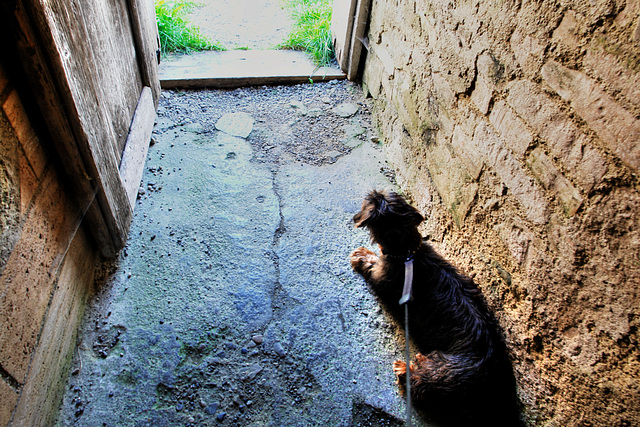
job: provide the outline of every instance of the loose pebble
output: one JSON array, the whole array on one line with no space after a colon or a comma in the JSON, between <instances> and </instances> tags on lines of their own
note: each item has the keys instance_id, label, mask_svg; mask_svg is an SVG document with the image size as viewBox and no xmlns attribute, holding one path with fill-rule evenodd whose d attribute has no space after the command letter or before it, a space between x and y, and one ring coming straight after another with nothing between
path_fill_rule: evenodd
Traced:
<instances>
[{"instance_id":1,"label":"loose pebble","mask_svg":"<svg viewBox=\"0 0 640 427\"><path fill-rule=\"evenodd\" d=\"M281 343L277 342L274 346L274 350L279 357L284 357L286 353Z\"/></svg>"},{"instance_id":2,"label":"loose pebble","mask_svg":"<svg viewBox=\"0 0 640 427\"><path fill-rule=\"evenodd\" d=\"M216 412L218 407L218 403L216 402L214 403L212 403L206 406L205 411L206 413L210 415L214 415Z\"/></svg>"}]
</instances>

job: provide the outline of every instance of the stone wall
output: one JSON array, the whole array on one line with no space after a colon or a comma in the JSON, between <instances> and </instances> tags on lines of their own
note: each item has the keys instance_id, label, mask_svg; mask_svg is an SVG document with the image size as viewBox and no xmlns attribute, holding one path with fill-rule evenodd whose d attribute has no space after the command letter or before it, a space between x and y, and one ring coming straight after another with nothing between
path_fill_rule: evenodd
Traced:
<instances>
[{"instance_id":1,"label":"stone wall","mask_svg":"<svg viewBox=\"0 0 640 427\"><path fill-rule=\"evenodd\" d=\"M57 173L54 163L45 149L46 134L38 131L37 118L29 112L28 102L17 89L7 67L0 64L0 344L0 426L27 426L50 425L57 412L73 352L76 345L77 326L83 313L89 291L92 286L97 254L79 223L79 209L66 194L64 182Z\"/></svg>"},{"instance_id":2,"label":"stone wall","mask_svg":"<svg viewBox=\"0 0 640 427\"><path fill-rule=\"evenodd\" d=\"M526 418L531 425L636 425L640 423L640 353L638 346L640 259L640 204L638 172L640 161L640 8L639 0L480 1L372 0L367 54L362 86L375 100L375 115L391 162L397 171L399 184L428 217L424 231L442 252L477 280L504 329L514 362Z\"/></svg>"}]
</instances>

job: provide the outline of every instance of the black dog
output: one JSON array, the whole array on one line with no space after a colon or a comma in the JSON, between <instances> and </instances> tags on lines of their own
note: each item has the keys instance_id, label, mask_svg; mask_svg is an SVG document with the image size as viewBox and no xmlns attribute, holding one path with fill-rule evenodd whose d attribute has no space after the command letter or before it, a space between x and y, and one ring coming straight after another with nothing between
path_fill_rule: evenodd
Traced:
<instances>
[{"instance_id":1,"label":"black dog","mask_svg":"<svg viewBox=\"0 0 640 427\"><path fill-rule=\"evenodd\" d=\"M354 216L355 227L367 227L373 242L380 246L381 256L365 248L356 249L350 256L352 267L364 277L376 294L400 323L404 323L403 311L399 303L404 285L405 261L414 259L413 300L409 303L409 329L414 342L423 354L417 354L409 369L414 404L439 421L462 425L518 425L519 421L513 374L497 324L483 297L471 279L461 274L424 241L417 227L425 218L396 193L372 191L365 199L361 211ZM401 384L406 380L406 362L396 361L393 368Z\"/></svg>"}]
</instances>

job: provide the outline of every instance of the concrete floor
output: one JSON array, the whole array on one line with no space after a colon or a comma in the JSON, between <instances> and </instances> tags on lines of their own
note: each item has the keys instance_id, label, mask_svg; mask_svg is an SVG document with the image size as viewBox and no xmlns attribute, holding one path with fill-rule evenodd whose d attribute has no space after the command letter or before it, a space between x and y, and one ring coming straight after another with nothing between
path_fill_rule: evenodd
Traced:
<instances>
[{"instance_id":1,"label":"concrete floor","mask_svg":"<svg viewBox=\"0 0 640 427\"><path fill-rule=\"evenodd\" d=\"M382 311L360 277L352 272L347 258L352 249L369 243L366 233L352 228L351 217L358 211L364 194L374 188L395 188L381 171L386 170L383 150L366 135L373 135L364 112L347 119L334 114L333 104L350 97L364 105L356 85L335 82L285 88L269 87L231 91L165 92L148 157L129 241L116 262L106 266L96 297L86 315L58 425L101 426L233 425L238 426L317 426L402 425L404 404L391 369L392 361L403 357L403 334ZM306 155L278 144L295 144L313 133L305 130L298 139L291 137L297 126L317 126L321 119L302 111L296 98L319 110L338 132L352 127L355 118L367 128L359 143L344 140L349 148L325 153L312 141L308 148L319 149L318 162L304 161ZM215 128L219 117L238 108L256 120L246 139ZM268 119L281 110L284 115Z\"/></svg>"},{"instance_id":2,"label":"concrete floor","mask_svg":"<svg viewBox=\"0 0 640 427\"><path fill-rule=\"evenodd\" d=\"M366 193L373 188L393 188L381 147L368 137L375 135L366 110L357 117L341 117L330 111L341 101L364 102L357 86L345 82L295 86L198 92L164 92L128 242L118 259L104 265L96 294L86 314L57 426L192 426L211 425L256 426L402 426L405 407L390 366L395 359L404 358L402 332L386 317L360 277L352 272L347 257L353 248L369 244L366 233L352 229L351 220ZM208 35L235 46L265 49L281 41L290 24L274 1L207 1L191 17ZM252 131L245 137L217 129L215 124L222 115L238 109L255 119ZM356 136L347 134L364 126L366 133ZM192 72L201 72L202 64L195 63ZM245 50L226 55L250 55ZM181 80L190 79L183 67Z\"/></svg>"}]
</instances>

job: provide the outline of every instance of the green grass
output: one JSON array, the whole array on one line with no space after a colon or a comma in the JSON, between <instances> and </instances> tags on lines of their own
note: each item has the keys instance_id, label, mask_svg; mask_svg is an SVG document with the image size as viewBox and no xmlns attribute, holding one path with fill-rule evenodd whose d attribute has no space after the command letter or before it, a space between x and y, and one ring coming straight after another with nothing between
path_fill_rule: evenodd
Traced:
<instances>
[{"instance_id":1,"label":"green grass","mask_svg":"<svg viewBox=\"0 0 640 427\"><path fill-rule=\"evenodd\" d=\"M155 0L155 8L162 53L164 55L171 52L175 52L190 53L191 51L214 50L224 50L224 48L218 44L212 42L200 33L200 29L187 21L187 16L198 4L187 0Z\"/></svg>"},{"instance_id":2,"label":"green grass","mask_svg":"<svg viewBox=\"0 0 640 427\"><path fill-rule=\"evenodd\" d=\"M312 55L317 65L324 66L328 65L334 57L330 27L332 11L332 0L283 0L284 7L291 15L294 21L294 28L285 41L278 48L308 51Z\"/></svg>"}]
</instances>

